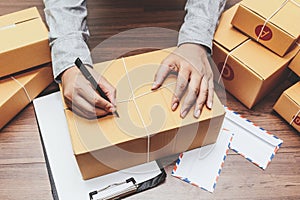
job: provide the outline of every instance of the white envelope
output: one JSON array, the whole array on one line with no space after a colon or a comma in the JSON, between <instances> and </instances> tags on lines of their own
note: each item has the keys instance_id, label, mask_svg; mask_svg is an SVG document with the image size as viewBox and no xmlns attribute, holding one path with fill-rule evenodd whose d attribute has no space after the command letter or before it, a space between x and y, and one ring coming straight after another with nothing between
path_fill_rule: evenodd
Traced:
<instances>
[{"instance_id":1,"label":"white envelope","mask_svg":"<svg viewBox=\"0 0 300 200\"><path fill-rule=\"evenodd\" d=\"M201 188L210 192L213 192L216 186L217 181L219 177L227 155L229 148L230 142L232 138L232 133L227 130L222 130L220 133L216 143L214 144L199 148L186 152L182 153L179 157L173 170L172 175L188 183Z\"/></svg>"},{"instance_id":2,"label":"white envelope","mask_svg":"<svg viewBox=\"0 0 300 200\"><path fill-rule=\"evenodd\" d=\"M247 159L248 160L262 169L266 169L266 168L274 157L276 152L280 147L283 142L282 140L271 134L262 128L257 126L253 123L247 119L243 117L237 113L225 107L226 113L223 128L227 129L233 132L234 136L232 141L230 145L230 148Z\"/></svg>"}]
</instances>

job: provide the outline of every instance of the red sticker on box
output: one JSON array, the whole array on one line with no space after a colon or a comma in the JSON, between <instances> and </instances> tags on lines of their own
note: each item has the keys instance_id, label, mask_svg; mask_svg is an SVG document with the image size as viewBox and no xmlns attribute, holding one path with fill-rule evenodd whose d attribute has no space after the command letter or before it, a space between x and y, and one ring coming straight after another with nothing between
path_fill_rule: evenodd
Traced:
<instances>
[{"instance_id":1,"label":"red sticker on box","mask_svg":"<svg viewBox=\"0 0 300 200\"><path fill-rule=\"evenodd\" d=\"M300 117L298 115L296 118L295 116L294 123L299 126L300 126Z\"/></svg>"},{"instance_id":2,"label":"red sticker on box","mask_svg":"<svg viewBox=\"0 0 300 200\"><path fill-rule=\"evenodd\" d=\"M222 76L224 79L229 81L234 79L234 72L231 67L227 64L226 64L222 74ZM221 74L222 70L223 66L224 66L224 62L222 62L218 64L218 68Z\"/></svg>"},{"instance_id":3,"label":"red sticker on box","mask_svg":"<svg viewBox=\"0 0 300 200\"><path fill-rule=\"evenodd\" d=\"M258 25L255 29L255 33L258 38L259 36L259 39L266 41L270 40L271 39L273 35L271 30L268 26ZM262 29L263 27L263 31Z\"/></svg>"}]
</instances>

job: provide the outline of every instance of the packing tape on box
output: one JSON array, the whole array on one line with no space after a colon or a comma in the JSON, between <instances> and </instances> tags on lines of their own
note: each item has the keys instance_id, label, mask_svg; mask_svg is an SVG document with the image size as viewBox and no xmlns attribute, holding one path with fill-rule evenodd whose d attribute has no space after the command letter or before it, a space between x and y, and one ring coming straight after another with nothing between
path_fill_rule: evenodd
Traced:
<instances>
[{"instance_id":1,"label":"packing tape on box","mask_svg":"<svg viewBox=\"0 0 300 200\"><path fill-rule=\"evenodd\" d=\"M285 5L289 2L293 3L300 8L300 4L297 2L293 0L286 0L281 4L282 5L278 8L267 18L266 19L257 38L256 41L260 41L259 40L265 28L266 24L270 21L272 17L276 15Z\"/></svg>"},{"instance_id":2,"label":"packing tape on box","mask_svg":"<svg viewBox=\"0 0 300 200\"><path fill-rule=\"evenodd\" d=\"M32 100L25 86L20 82L12 76L11 75L11 79L12 79L19 85L23 88L23 90L25 93L30 103Z\"/></svg>"},{"instance_id":3,"label":"packing tape on box","mask_svg":"<svg viewBox=\"0 0 300 200\"><path fill-rule=\"evenodd\" d=\"M300 113L300 108L297 113L293 116L292 120L288 123L291 125L292 125Z\"/></svg>"}]
</instances>

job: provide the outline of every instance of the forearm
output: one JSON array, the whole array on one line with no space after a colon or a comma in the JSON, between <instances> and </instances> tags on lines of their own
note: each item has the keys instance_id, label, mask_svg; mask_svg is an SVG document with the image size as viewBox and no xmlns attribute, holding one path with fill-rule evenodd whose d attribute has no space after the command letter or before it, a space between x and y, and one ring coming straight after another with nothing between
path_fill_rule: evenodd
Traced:
<instances>
[{"instance_id":1,"label":"forearm","mask_svg":"<svg viewBox=\"0 0 300 200\"><path fill-rule=\"evenodd\" d=\"M185 43L191 43L200 44L208 48L211 53L213 36L218 22L219 17L223 10L226 2L226 0L188 0L185 8L187 13L185 17L184 22L180 29L178 41L178 46Z\"/></svg>"},{"instance_id":2,"label":"forearm","mask_svg":"<svg viewBox=\"0 0 300 200\"><path fill-rule=\"evenodd\" d=\"M87 15L86 2L85 0L44 0L45 8L45 14L47 23L50 30L49 37L51 49L52 62L53 66L53 73L56 81L59 81L59 75L64 71L70 67L74 66L74 62L77 57L80 57L84 64L92 65L92 61L90 56L90 52L86 42L89 36L89 32L87 27L86 20Z\"/></svg>"}]
</instances>

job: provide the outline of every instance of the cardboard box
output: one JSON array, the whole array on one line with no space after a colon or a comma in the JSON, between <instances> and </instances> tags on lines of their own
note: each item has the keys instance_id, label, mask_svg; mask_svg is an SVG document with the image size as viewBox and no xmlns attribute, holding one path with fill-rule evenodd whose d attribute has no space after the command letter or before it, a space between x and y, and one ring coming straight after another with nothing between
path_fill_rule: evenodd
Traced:
<instances>
[{"instance_id":1,"label":"cardboard box","mask_svg":"<svg viewBox=\"0 0 300 200\"><path fill-rule=\"evenodd\" d=\"M50 49L48 39L48 33L47 29L40 16L38 11L35 7L2 16L0 16L0 77L15 73L32 67L47 63L51 61Z\"/></svg>"},{"instance_id":2,"label":"cardboard box","mask_svg":"<svg viewBox=\"0 0 300 200\"><path fill-rule=\"evenodd\" d=\"M42 67L34 69L21 74L16 75L12 77L7 77L0 80L0 111L1 115L0 120L0 130L16 115L31 102L29 101L32 100L40 93L53 81L53 77L52 73L51 64L47 64Z\"/></svg>"},{"instance_id":3,"label":"cardboard box","mask_svg":"<svg viewBox=\"0 0 300 200\"><path fill-rule=\"evenodd\" d=\"M298 52L298 53L293 59L289 65L289 68L294 72L300 77L300 52Z\"/></svg>"},{"instance_id":4,"label":"cardboard box","mask_svg":"<svg viewBox=\"0 0 300 200\"><path fill-rule=\"evenodd\" d=\"M248 35L255 40L260 36L258 41L262 44L276 53L281 56L283 56L290 50L294 48L298 39L299 41L300 30L300 26L296 26L295 21L300 21L300 7L291 1L289 1L283 5L286 0L242 0L240 4L232 21L232 25ZM264 23L270 16L271 18L267 23L265 27L263 28ZM300 0L293 0L297 3L300 4ZM263 30L261 36L260 33L262 28ZM275 11L279 9L278 13Z\"/></svg>"},{"instance_id":5,"label":"cardboard box","mask_svg":"<svg viewBox=\"0 0 300 200\"><path fill-rule=\"evenodd\" d=\"M83 179L88 179L109 173L160 158L216 142L222 124L225 112L223 107L216 95L214 97L214 103L211 111L206 108L204 108L200 118L196 120L193 116L193 111L189 112L185 119L180 119L179 108L174 112L171 111L171 99L175 88L176 76L171 74L165 82L162 88L156 91L151 91L154 76L162 60L170 53L171 49L167 49L139 55L102 63L95 65L95 69L105 76L117 89L117 106L120 117L108 116L98 119L92 120L88 120L78 116L71 111L65 106L65 112L68 124L73 147L74 154L78 163ZM128 71L126 74L125 66ZM133 92L135 97L133 101Z\"/></svg>"},{"instance_id":6,"label":"cardboard box","mask_svg":"<svg viewBox=\"0 0 300 200\"><path fill-rule=\"evenodd\" d=\"M251 108L263 98L267 94L283 79L287 77L287 66L290 60L295 56L299 49L299 47L295 48L285 56L281 57L265 48L256 42L248 38L237 30L230 24L230 20L233 16L238 6L235 6L224 12L222 16L214 37L213 48L213 59L217 67L213 67L214 77L216 81L218 80L226 59L227 55L229 55L222 75L222 79L226 90L228 91L245 105L246 107Z\"/></svg>"},{"instance_id":7,"label":"cardboard box","mask_svg":"<svg viewBox=\"0 0 300 200\"><path fill-rule=\"evenodd\" d=\"M273 109L292 126L299 132L300 132L300 82L297 83L286 90L283 93L277 101L274 106Z\"/></svg>"}]
</instances>

